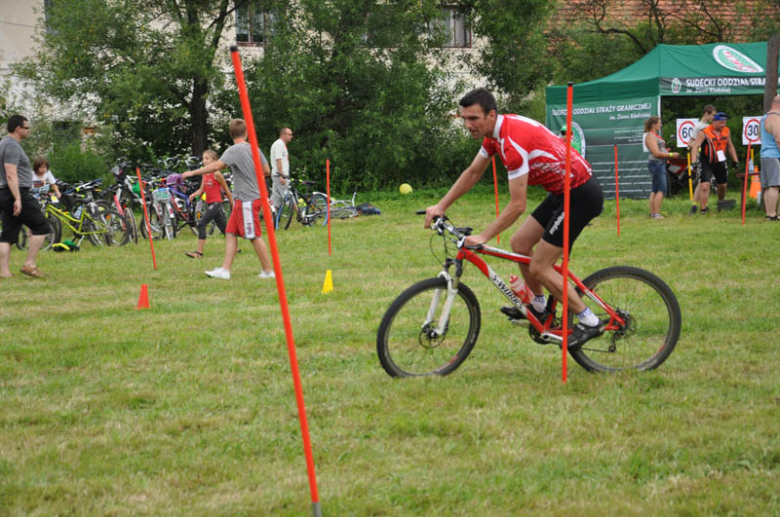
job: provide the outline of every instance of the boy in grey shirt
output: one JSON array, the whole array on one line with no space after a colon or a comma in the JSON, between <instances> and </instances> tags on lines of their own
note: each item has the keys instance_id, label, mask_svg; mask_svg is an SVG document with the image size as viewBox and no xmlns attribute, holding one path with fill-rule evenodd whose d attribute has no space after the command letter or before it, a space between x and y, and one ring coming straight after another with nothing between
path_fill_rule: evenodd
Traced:
<instances>
[{"instance_id":1,"label":"boy in grey shirt","mask_svg":"<svg viewBox=\"0 0 780 517\"><path fill-rule=\"evenodd\" d=\"M262 266L260 278L274 278L274 274L266 245L262 239L259 218L262 203L250 145L247 141L247 128L243 119L233 119L229 125L229 133L235 144L228 148L218 160L197 170L184 172L183 178L207 174L229 166L233 176L235 205L233 209L226 228L226 250L222 266L206 273L209 277L229 280L233 261L237 252L238 243L237 238L241 236L251 241ZM270 175L270 169L264 154L260 151L264 177Z\"/></svg>"}]
</instances>

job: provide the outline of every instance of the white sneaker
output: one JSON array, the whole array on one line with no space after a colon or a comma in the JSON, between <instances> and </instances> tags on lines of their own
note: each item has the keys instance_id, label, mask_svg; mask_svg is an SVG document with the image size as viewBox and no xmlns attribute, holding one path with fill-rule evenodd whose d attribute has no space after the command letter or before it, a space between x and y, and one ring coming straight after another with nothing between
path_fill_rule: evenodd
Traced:
<instances>
[{"instance_id":1,"label":"white sneaker","mask_svg":"<svg viewBox=\"0 0 780 517\"><path fill-rule=\"evenodd\" d=\"M216 278L220 279L229 280L231 276L230 271L224 269L220 267L213 270L204 272L206 275L212 278Z\"/></svg>"},{"instance_id":2,"label":"white sneaker","mask_svg":"<svg viewBox=\"0 0 780 517\"><path fill-rule=\"evenodd\" d=\"M273 270L267 272L262 270L260 274L259 273L259 278L264 279L271 279L275 278L275 274Z\"/></svg>"}]
</instances>

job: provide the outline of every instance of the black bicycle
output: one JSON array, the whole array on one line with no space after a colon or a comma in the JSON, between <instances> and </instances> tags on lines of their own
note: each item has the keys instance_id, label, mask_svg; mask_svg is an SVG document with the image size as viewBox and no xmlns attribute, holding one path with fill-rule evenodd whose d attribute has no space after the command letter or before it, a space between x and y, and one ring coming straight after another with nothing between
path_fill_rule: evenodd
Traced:
<instances>
[{"instance_id":1,"label":"black bicycle","mask_svg":"<svg viewBox=\"0 0 780 517\"><path fill-rule=\"evenodd\" d=\"M327 196L323 193L310 190L315 182L292 178L288 178L289 184L283 187L282 201L276 211L274 223L276 229L285 229L289 227L294 213L298 222L305 226L313 226L321 220L323 226L327 224L328 205Z\"/></svg>"}]
</instances>

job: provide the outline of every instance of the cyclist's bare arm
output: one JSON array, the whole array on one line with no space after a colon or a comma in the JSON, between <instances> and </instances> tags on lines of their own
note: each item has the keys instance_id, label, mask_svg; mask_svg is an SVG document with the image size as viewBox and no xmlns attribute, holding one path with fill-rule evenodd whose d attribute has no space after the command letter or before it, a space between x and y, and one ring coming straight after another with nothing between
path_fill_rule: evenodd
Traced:
<instances>
[{"instance_id":1,"label":"cyclist's bare arm","mask_svg":"<svg viewBox=\"0 0 780 517\"><path fill-rule=\"evenodd\" d=\"M700 149L705 139L705 135L703 131L700 131L692 145L692 149L691 162L694 163L697 161L699 155Z\"/></svg>"},{"instance_id":2,"label":"cyclist's bare arm","mask_svg":"<svg viewBox=\"0 0 780 517\"><path fill-rule=\"evenodd\" d=\"M528 173L509 181L510 201L508 205L504 208L496 219L484 230L480 234L467 237L465 241L466 245L474 246L483 244L511 226L526 210L526 200L528 181Z\"/></svg>"},{"instance_id":3,"label":"cyclist's bare arm","mask_svg":"<svg viewBox=\"0 0 780 517\"><path fill-rule=\"evenodd\" d=\"M196 170L192 171L187 171L182 174L182 178L187 178L195 176L200 175L208 174L222 169L227 168L227 164L220 160L217 160Z\"/></svg>"},{"instance_id":4,"label":"cyclist's bare arm","mask_svg":"<svg viewBox=\"0 0 780 517\"><path fill-rule=\"evenodd\" d=\"M18 166L7 162L4 166L5 169L7 186L11 192L14 198L13 211L13 216L18 216L21 212L21 198L18 179Z\"/></svg>"},{"instance_id":5,"label":"cyclist's bare arm","mask_svg":"<svg viewBox=\"0 0 780 517\"><path fill-rule=\"evenodd\" d=\"M780 115L773 113L768 115L764 122L765 130L773 136L779 148L780 146Z\"/></svg>"},{"instance_id":6,"label":"cyclist's bare arm","mask_svg":"<svg viewBox=\"0 0 780 517\"><path fill-rule=\"evenodd\" d=\"M479 180L490 162L491 161L478 153L471 164L461 175L445 196L435 205L427 208L424 226L425 228L429 227L433 217L443 215L446 210L460 197L471 189Z\"/></svg>"},{"instance_id":7,"label":"cyclist's bare arm","mask_svg":"<svg viewBox=\"0 0 780 517\"><path fill-rule=\"evenodd\" d=\"M729 138L727 144L727 150L735 163L736 164L740 163L737 155L736 150L730 137Z\"/></svg>"},{"instance_id":8,"label":"cyclist's bare arm","mask_svg":"<svg viewBox=\"0 0 780 517\"><path fill-rule=\"evenodd\" d=\"M283 171L282 162L281 158L277 158L276 161L277 171ZM284 172L280 172L279 174L280 180L281 185L285 185L286 183L285 177L283 173Z\"/></svg>"}]
</instances>

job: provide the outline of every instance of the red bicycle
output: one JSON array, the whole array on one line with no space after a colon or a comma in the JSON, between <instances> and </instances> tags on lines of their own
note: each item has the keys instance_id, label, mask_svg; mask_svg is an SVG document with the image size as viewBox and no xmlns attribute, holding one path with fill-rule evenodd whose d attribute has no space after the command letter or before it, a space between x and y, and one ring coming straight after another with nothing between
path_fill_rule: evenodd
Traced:
<instances>
[{"instance_id":1,"label":"red bicycle","mask_svg":"<svg viewBox=\"0 0 780 517\"><path fill-rule=\"evenodd\" d=\"M473 229L455 227L445 217L434 220L431 227L444 241L445 255L442 272L436 277L423 280L406 289L389 307L380 324L377 340L377 351L381 365L393 377L446 375L457 369L466 359L475 345L480 331L481 317L479 304L473 291L461 281L465 262L471 262L526 318L509 320L516 325L526 327L532 340L540 344L561 346L563 340L561 305L554 297L549 296L544 321L538 319L480 255L486 255L521 264L530 264L530 257L484 245L476 247L465 246L464 241ZM628 369L651 370L662 364L674 350L681 331L681 313L677 299L667 284L654 274L635 267L618 266L600 270L581 280L569 271L568 278L584 301L605 325L603 334L586 342L581 348L568 351L574 360L589 372L612 372ZM572 315L568 314L568 329L572 329ZM556 264L555 269L562 274L562 268Z\"/></svg>"}]
</instances>

